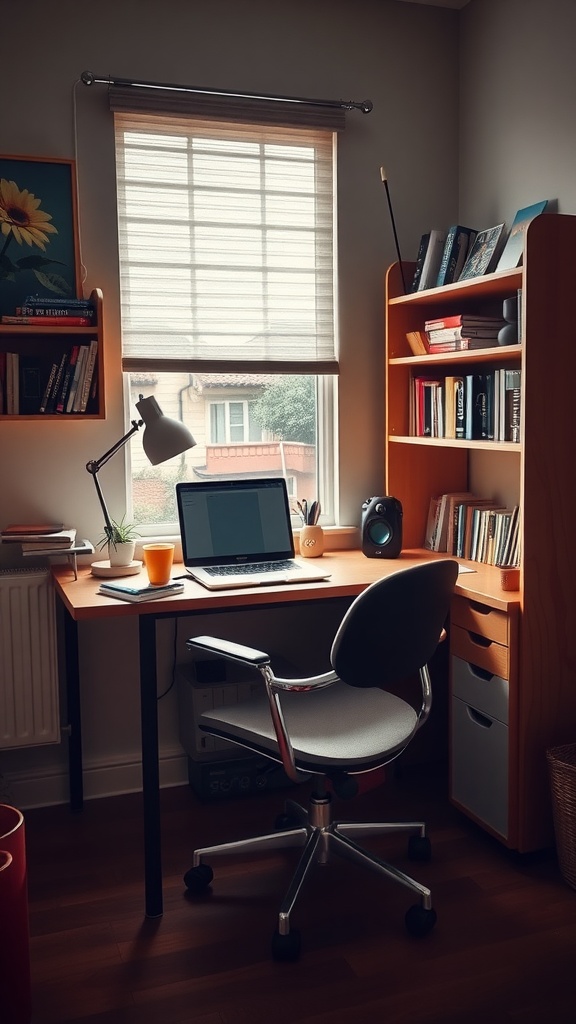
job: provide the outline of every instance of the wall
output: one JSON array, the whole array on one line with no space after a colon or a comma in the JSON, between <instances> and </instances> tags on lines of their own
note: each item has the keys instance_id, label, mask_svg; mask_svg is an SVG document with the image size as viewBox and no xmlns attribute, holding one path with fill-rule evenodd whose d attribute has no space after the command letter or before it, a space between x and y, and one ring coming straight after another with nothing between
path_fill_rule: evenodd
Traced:
<instances>
[{"instance_id":1,"label":"wall","mask_svg":"<svg viewBox=\"0 0 576 1024\"><path fill-rule=\"evenodd\" d=\"M96 4L60 0L56 9L32 0L24 8L14 0L3 0L3 25L18 24L26 45L4 45L0 65L1 135L4 154L77 158L82 252L86 273L85 288L102 287L105 299L107 420L102 422L0 424L0 479L11 483L0 492L0 523L63 517L94 542L101 534L100 512L85 464L108 449L124 431L122 396L112 121L104 87L77 84L82 71L165 82L323 98L372 99L372 114L350 113L339 147L338 176L340 330L341 334L340 439L340 521L358 524L362 499L383 487L382 442L383 277L386 266L396 257L379 166L386 165L403 255L414 259L421 233L432 224L448 224L456 217L457 185L458 12L385 0L298 0L211 0L210 5L188 0L101 0ZM139 722L134 630L110 623L81 626L84 739L88 793L99 793L138 785ZM0 771L12 781L22 806L65 795L65 744L56 749L23 751L0 757ZM182 758L177 735L174 693L160 704L164 782L182 778ZM125 470L122 452L100 474L113 515L122 515ZM172 648L172 625L163 622L161 686L169 683ZM266 624L266 637L282 645L284 635L306 635L295 610L289 629ZM182 657L187 625L178 624L178 657ZM262 642L263 621L254 633Z\"/></svg>"}]
</instances>

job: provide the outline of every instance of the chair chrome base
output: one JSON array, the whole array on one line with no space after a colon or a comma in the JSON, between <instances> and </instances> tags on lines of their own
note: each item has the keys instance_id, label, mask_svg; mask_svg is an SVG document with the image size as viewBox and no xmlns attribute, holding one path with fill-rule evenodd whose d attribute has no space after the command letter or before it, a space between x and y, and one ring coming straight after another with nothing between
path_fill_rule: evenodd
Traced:
<instances>
[{"instance_id":1,"label":"chair chrome base","mask_svg":"<svg viewBox=\"0 0 576 1024\"><path fill-rule=\"evenodd\" d=\"M365 823L339 822L331 820L331 796L327 794L312 794L308 811L294 800L285 802L285 816L287 821L296 823L294 827L248 839L195 850L192 869L185 878L185 882L207 858L237 853L264 852L269 849L279 849L299 846L304 848L295 872L279 911L277 936L288 936L290 932L290 916L305 879L315 863L325 864L332 852L356 861L405 886L420 897L420 906L412 907L406 916L406 925L413 934L423 935L432 928L436 920L436 915L432 908L430 890L387 862L366 851L353 841L353 837L374 836L400 832L410 833L420 845L420 859L429 859L429 844L426 838L426 827L424 822L381 822ZM203 883L210 884L211 876Z\"/></svg>"}]
</instances>

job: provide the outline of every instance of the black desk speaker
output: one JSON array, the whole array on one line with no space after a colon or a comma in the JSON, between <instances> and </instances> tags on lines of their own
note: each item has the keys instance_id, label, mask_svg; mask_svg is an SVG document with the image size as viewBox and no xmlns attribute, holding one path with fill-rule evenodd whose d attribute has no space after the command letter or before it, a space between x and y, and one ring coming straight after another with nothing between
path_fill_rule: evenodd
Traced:
<instances>
[{"instance_id":1,"label":"black desk speaker","mask_svg":"<svg viewBox=\"0 0 576 1024\"><path fill-rule=\"evenodd\" d=\"M362 505L362 551L366 557L397 558L402 550L402 504L397 498L389 496L368 498Z\"/></svg>"}]
</instances>

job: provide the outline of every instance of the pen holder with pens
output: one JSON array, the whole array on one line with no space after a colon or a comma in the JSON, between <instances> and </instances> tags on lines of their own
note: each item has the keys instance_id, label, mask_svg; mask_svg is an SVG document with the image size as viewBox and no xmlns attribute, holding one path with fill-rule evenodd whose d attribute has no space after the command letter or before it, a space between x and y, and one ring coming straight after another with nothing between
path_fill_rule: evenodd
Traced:
<instances>
[{"instance_id":1,"label":"pen holder with pens","mask_svg":"<svg viewBox=\"0 0 576 1024\"><path fill-rule=\"evenodd\" d=\"M299 552L304 557L320 557L324 551L324 536L323 529L318 523L321 511L320 503L315 500L308 506L307 500L296 502L297 509L293 509L300 515L303 524L300 529L299 540Z\"/></svg>"}]
</instances>

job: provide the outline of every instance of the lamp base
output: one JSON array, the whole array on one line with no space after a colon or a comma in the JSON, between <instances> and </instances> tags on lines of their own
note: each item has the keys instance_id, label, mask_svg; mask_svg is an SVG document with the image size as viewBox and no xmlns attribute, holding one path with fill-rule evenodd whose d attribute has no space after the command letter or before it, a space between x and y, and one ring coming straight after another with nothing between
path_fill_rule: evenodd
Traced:
<instances>
[{"instance_id":1,"label":"lamp base","mask_svg":"<svg viewBox=\"0 0 576 1024\"><path fill-rule=\"evenodd\" d=\"M143 562L139 560L134 560L126 566L112 566L109 560L104 561L98 561L91 564L91 571L93 576L116 578L138 574L142 568Z\"/></svg>"}]
</instances>

